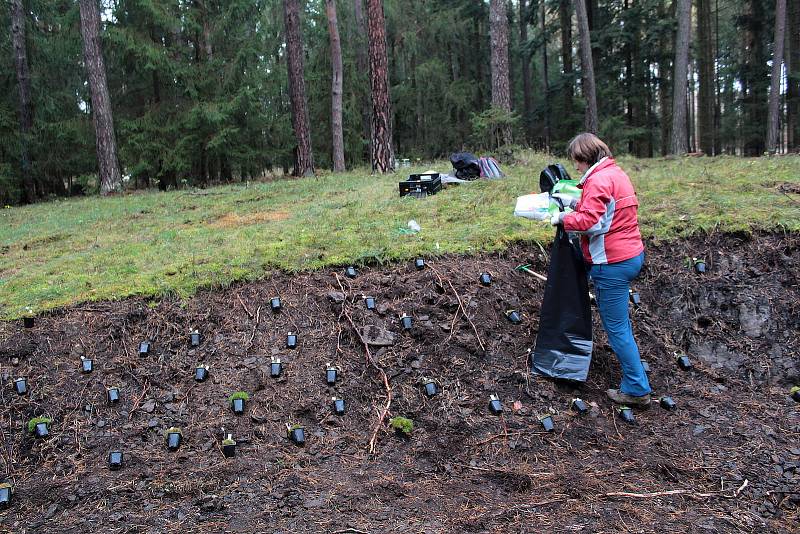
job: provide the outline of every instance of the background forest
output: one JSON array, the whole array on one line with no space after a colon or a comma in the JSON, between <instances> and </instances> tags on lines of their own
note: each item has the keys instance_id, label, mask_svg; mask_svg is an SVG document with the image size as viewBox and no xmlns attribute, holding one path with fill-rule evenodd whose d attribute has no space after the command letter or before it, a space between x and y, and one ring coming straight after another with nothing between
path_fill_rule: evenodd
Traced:
<instances>
[{"instance_id":1,"label":"background forest","mask_svg":"<svg viewBox=\"0 0 800 534\"><path fill-rule=\"evenodd\" d=\"M105 0L99 4L99 40L106 76L119 168L126 188L175 187L252 179L271 173L290 172L297 163L287 62L286 4L298 4L304 87L314 169L333 169L330 4L335 6L342 60L342 139L346 167L368 165L371 153L370 55L368 29L377 0L283 2L276 0ZM684 151L748 156L795 151L800 147L800 2L781 0L585 0L590 39L599 133L616 151L646 158ZM384 0L392 149L396 157L433 159L461 149L507 155L515 145L562 153L568 138L585 128L587 73L581 66L579 17L571 0ZM10 204L98 190L98 151L92 119L93 107L82 36L81 12L92 0L6 0L0 10L0 192L0 203ZM690 5L688 64L684 96L686 117L685 150L671 148L676 50L681 6ZM492 105L492 41L498 26L507 24L510 112ZM778 22L784 23L775 145L768 151L768 105ZM21 95L21 49L13 43L22 43L29 82L27 102ZM490 6L504 8L504 17L490 17ZM497 136L498 127L511 133Z\"/></svg>"}]
</instances>

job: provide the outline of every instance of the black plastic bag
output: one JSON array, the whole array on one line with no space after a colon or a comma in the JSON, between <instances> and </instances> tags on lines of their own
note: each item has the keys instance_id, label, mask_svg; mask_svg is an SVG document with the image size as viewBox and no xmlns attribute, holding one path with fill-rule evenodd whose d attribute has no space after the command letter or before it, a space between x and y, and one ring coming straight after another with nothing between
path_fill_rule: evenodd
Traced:
<instances>
[{"instance_id":1,"label":"black plastic bag","mask_svg":"<svg viewBox=\"0 0 800 534\"><path fill-rule=\"evenodd\" d=\"M543 192L551 192L554 186L561 180L569 180L571 179L568 173L561 163L557 163L555 164L551 164L541 171L540 176L540 190Z\"/></svg>"},{"instance_id":2,"label":"black plastic bag","mask_svg":"<svg viewBox=\"0 0 800 534\"><path fill-rule=\"evenodd\" d=\"M554 378L585 381L590 367L593 343L592 338L592 322L586 268L580 252L571 242L563 227L559 224L552 248L545 291L540 313L539 329L534 350L531 359L531 367L534 373Z\"/></svg>"},{"instance_id":3,"label":"black plastic bag","mask_svg":"<svg viewBox=\"0 0 800 534\"><path fill-rule=\"evenodd\" d=\"M478 158L472 154L467 152L460 152L451 154L450 159L452 165L455 170L455 176L460 179L467 180L473 180L479 178L481 174L480 162Z\"/></svg>"}]
</instances>

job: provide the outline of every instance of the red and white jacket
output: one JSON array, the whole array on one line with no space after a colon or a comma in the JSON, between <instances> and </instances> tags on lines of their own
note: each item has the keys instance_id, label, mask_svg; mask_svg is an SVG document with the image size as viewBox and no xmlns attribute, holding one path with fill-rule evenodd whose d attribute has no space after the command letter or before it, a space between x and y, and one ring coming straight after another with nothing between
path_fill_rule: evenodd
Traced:
<instances>
[{"instance_id":1,"label":"red and white jacket","mask_svg":"<svg viewBox=\"0 0 800 534\"><path fill-rule=\"evenodd\" d=\"M613 159L606 157L590 167L581 179L578 186L582 191L581 198L578 202L574 211L563 216L562 223L566 231L581 233L581 247L585 260L592 264L604 264L621 262L639 255L644 249L637 218L638 203L633 186L628 176L618 167Z\"/></svg>"}]
</instances>

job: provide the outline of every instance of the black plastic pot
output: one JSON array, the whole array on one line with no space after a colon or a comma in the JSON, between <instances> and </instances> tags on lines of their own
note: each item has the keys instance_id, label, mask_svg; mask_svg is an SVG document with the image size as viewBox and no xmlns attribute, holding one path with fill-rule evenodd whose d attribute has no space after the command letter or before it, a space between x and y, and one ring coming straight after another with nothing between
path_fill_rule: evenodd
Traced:
<instances>
[{"instance_id":1,"label":"black plastic pot","mask_svg":"<svg viewBox=\"0 0 800 534\"><path fill-rule=\"evenodd\" d=\"M120 469L123 465L123 460L124 460L122 451L110 451L108 458L108 465L110 470L115 471Z\"/></svg>"},{"instance_id":2,"label":"black plastic pot","mask_svg":"<svg viewBox=\"0 0 800 534\"><path fill-rule=\"evenodd\" d=\"M112 387L107 389L107 400L109 404L115 404L119 402L120 398L120 393L118 387Z\"/></svg>"},{"instance_id":3,"label":"black plastic pot","mask_svg":"<svg viewBox=\"0 0 800 534\"><path fill-rule=\"evenodd\" d=\"M635 418L633 412L630 408L626 406L618 407L618 414L621 419L626 422L631 424L635 423Z\"/></svg>"},{"instance_id":4,"label":"black plastic pot","mask_svg":"<svg viewBox=\"0 0 800 534\"><path fill-rule=\"evenodd\" d=\"M305 437L304 430L301 426L296 428L293 428L288 431L289 439L297 445L302 447L305 443Z\"/></svg>"},{"instance_id":5,"label":"black plastic pot","mask_svg":"<svg viewBox=\"0 0 800 534\"><path fill-rule=\"evenodd\" d=\"M182 434L178 432L169 432L167 435L167 448L174 451L178 449L182 442Z\"/></svg>"},{"instance_id":6,"label":"black plastic pot","mask_svg":"<svg viewBox=\"0 0 800 534\"><path fill-rule=\"evenodd\" d=\"M800 402L800 386L794 386L790 391L792 399L797 402Z\"/></svg>"},{"instance_id":7,"label":"black plastic pot","mask_svg":"<svg viewBox=\"0 0 800 534\"><path fill-rule=\"evenodd\" d=\"M632 290L630 290L629 293L630 301L633 305L637 307L640 306L641 302L641 298L639 293Z\"/></svg>"},{"instance_id":8,"label":"black plastic pot","mask_svg":"<svg viewBox=\"0 0 800 534\"><path fill-rule=\"evenodd\" d=\"M345 275L349 278L354 278L357 276L357 272L355 268L352 266L350 266L345 269Z\"/></svg>"},{"instance_id":9,"label":"black plastic pot","mask_svg":"<svg viewBox=\"0 0 800 534\"><path fill-rule=\"evenodd\" d=\"M236 447L236 443L231 444L229 443L227 444L223 444L222 446L222 450L224 457L228 458L232 458L235 457Z\"/></svg>"},{"instance_id":10,"label":"black plastic pot","mask_svg":"<svg viewBox=\"0 0 800 534\"><path fill-rule=\"evenodd\" d=\"M195 368L195 374L194 379L198 382L203 382L208 379L209 373L208 369L204 366L199 366Z\"/></svg>"},{"instance_id":11,"label":"black plastic pot","mask_svg":"<svg viewBox=\"0 0 800 534\"><path fill-rule=\"evenodd\" d=\"M506 312L507 319L508 318L512 323L513 324L519 324L523 321L519 312L515 310L510 310Z\"/></svg>"},{"instance_id":12,"label":"black plastic pot","mask_svg":"<svg viewBox=\"0 0 800 534\"><path fill-rule=\"evenodd\" d=\"M668 396L664 396L659 399L659 403L661 407L667 410L676 410L677 406L675 402L672 398Z\"/></svg>"},{"instance_id":13,"label":"black plastic pot","mask_svg":"<svg viewBox=\"0 0 800 534\"><path fill-rule=\"evenodd\" d=\"M695 259L693 260L694 268L695 272L698 274L704 274L706 271L706 264L703 260Z\"/></svg>"},{"instance_id":14,"label":"black plastic pot","mask_svg":"<svg viewBox=\"0 0 800 534\"><path fill-rule=\"evenodd\" d=\"M479 279L480 283L484 286L490 286L492 282L492 278L490 273L484 272L485 273L481 273Z\"/></svg>"},{"instance_id":15,"label":"black plastic pot","mask_svg":"<svg viewBox=\"0 0 800 534\"><path fill-rule=\"evenodd\" d=\"M241 398L236 398L231 400L231 405L233 412L237 415L243 415L245 408L245 399Z\"/></svg>"},{"instance_id":16,"label":"black plastic pot","mask_svg":"<svg viewBox=\"0 0 800 534\"><path fill-rule=\"evenodd\" d=\"M368 310L374 310L376 306L375 298L371 297L365 297L365 305Z\"/></svg>"},{"instance_id":17,"label":"black plastic pot","mask_svg":"<svg viewBox=\"0 0 800 534\"><path fill-rule=\"evenodd\" d=\"M413 324L412 317L407 315L403 315L400 319L402 327L406 330L410 330L411 329Z\"/></svg>"},{"instance_id":18,"label":"black plastic pot","mask_svg":"<svg viewBox=\"0 0 800 534\"><path fill-rule=\"evenodd\" d=\"M270 304L272 311L276 313L280 311L282 307L281 301L279 297L275 297L271 299Z\"/></svg>"},{"instance_id":19,"label":"black plastic pot","mask_svg":"<svg viewBox=\"0 0 800 534\"><path fill-rule=\"evenodd\" d=\"M279 359L270 363L270 376L273 378L277 378L281 376L282 370L282 364Z\"/></svg>"},{"instance_id":20,"label":"black plastic pot","mask_svg":"<svg viewBox=\"0 0 800 534\"><path fill-rule=\"evenodd\" d=\"M423 258L416 258L414 264L416 269L418 270L422 270L425 266L425 262Z\"/></svg>"},{"instance_id":21,"label":"black plastic pot","mask_svg":"<svg viewBox=\"0 0 800 534\"><path fill-rule=\"evenodd\" d=\"M334 397L332 401L332 406L333 412L337 415L343 415L345 412L345 400Z\"/></svg>"},{"instance_id":22,"label":"black plastic pot","mask_svg":"<svg viewBox=\"0 0 800 534\"><path fill-rule=\"evenodd\" d=\"M150 342L148 341L142 341L139 346L138 352L139 356L145 356L149 354L150 350Z\"/></svg>"},{"instance_id":23,"label":"black plastic pot","mask_svg":"<svg viewBox=\"0 0 800 534\"><path fill-rule=\"evenodd\" d=\"M23 326L26 328L33 328L34 326L34 318L32 317L24 317L23 320Z\"/></svg>"},{"instance_id":24,"label":"black plastic pot","mask_svg":"<svg viewBox=\"0 0 800 534\"><path fill-rule=\"evenodd\" d=\"M588 407L583 400L579 398L572 399L571 407L581 415L588 413Z\"/></svg>"},{"instance_id":25,"label":"black plastic pot","mask_svg":"<svg viewBox=\"0 0 800 534\"><path fill-rule=\"evenodd\" d=\"M290 332L290 333L287 334L286 347L289 349L295 349L297 346L297 335Z\"/></svg>"},{"instance_id":26,"label":"black plastic pot","mask_svg":"<svg viewBox=\"0 0 800 534\"><path fill-rule=\"evenodd\" d=\"M196 330L190 333L190 346L195 347L199 346L201 342L201 334Z\"/></svg>"},{"instance_id":27,"label":"black plastic pot","mask_svg":"<svg viewBox=\"0 0 800 534\"><path fill-rule=\"evenodd\" d=\"M539 420L543 428L547 432L554 432L554 423L551 415L546 415Z\"/></svg>"},{"instance_id":28,"label":"black plastic pot","mask_svg":"<svg viewBox=\"0 0 800 534\"><path fill-rule=\"evenodd\" d=\"M494 414L500 414L503 412L503 408L502 404L497 395L491 395L490 398L489 407L490 411Z\"/></svg>"},{"instance_id":29,"label":"black plastic pot","mask_svg":"<svg viewBox=\"0 0 800 534\"><path fill-rule=\"evenodd\" d=\"M329 366L326 370L326 383L331 386L335 384L338 377L338 373L337 369Z\"/></svg>"},{"instance_id":30,"label":"black plastic pot","mask_svg":"<svg viewBox=\"0 0 800 534\"><path fill-rule=\"evenodd\" d=\"M26 378L19 378L14 381L14 388L18 395L25 395L28 391L28 386Z\"/></svg>"},{"instance_id":31,"label":"black plastic pot","mask_svg":"<svg viewBox=\"0 0 800 534\"><path fill-rule=\"evenodd\" d=\"M439 392L438 387L436 383L432 381L428 381L424 383L425 395L430 398L438 394Z\"/></svg>"},{"instance_id":32,"label":"black plastic pot","mask_svg":"<svg viewBox=\"0 0 800 534\"><path fill-rule=\"evenodd\" d=\"M36 438L43 439L49 437L49 429L48 424L44 422L40 422L35 425L34 430L34 435Z\"/></svg>"},{"instance_id":33,"label":"black plastic pot","mask_svg":"<svg viewBox=\"0 0 800 534\"><path fill-rule=\"evenodd\" d=\"M684 370L690 370L694 367L693 366L688 356L684 355L682 355L677 358L677 362L679 367Z\"/></svg>"},{"instance_id":34,"label":"black plastic pot","mask_svg":"<svg viewBox=\"0 0 800 534\"><path fill-rule=\"evenodd\" d=\"M649 373L650 371L650 367L648 362L643 360L642 359L641 363L645 373Z\"/></svg>"},{"instance_id":35,"label":"black plastic pot","mask_svg":"<svg viewBox=\"0 0 800 534\"><path fill-rule=\"evenodd\" d=\"M10 507L12 503L13 493L13 487L8 483L0 484L0 509L6 509Z\"/></svg>"},{"instance_id":36,"label":"black plastic pot","mask_svg":"<svg viewBox=\"0 0 800 534\"><path fill-rule=\"evenodd\" d=\"M81 360L81 367L82 373L87 374L92 372L93 370L93 360L85 358Z\"/></svg>"}]
</instances>

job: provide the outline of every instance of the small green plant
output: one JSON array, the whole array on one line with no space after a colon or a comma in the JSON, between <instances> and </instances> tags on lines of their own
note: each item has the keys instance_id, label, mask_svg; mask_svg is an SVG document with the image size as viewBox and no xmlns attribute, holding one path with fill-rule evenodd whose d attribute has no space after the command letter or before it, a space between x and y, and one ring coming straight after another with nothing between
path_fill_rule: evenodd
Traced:
<instances>
[{"instance_id":1,"label":"small green plant","mask_svg":"<svg viewBox=\"0 0 800 534\"><path fill-rule=\"evenodd\" d=\"M248 393L243 391L239 391L234 393L229 397L229 402L234 402L232 401L240 399L248 402L250 397Z\"/></svg>"},{"instance_id":2,"label":"small green plant","mask_svg":"<svg viewBox=\"0 0 800 534\"><path fill-rule=\"evenodd\" d=\"M294 430L303 428L302 425L298 424L294 424L292 425L287 425L288 429L286 430L290 433Z\"/></svg>"},{"instance_id":3,"label":"small green plant","mask_svg":"<svg viewBox=\"0 0 800 534\"><path fill-rule=\"evenodd\" d=\"M44 416L40 416L29 420L27 427L29 433L34 433L36 425L41 423L45 423L49 427L52 422L52 419Z\"/></svg>"},{"instance_id":4,"label":"small green plant","mask_svg":"<svg viewBox=\"0 0 800 534\"><path fill-rule=\"evenodd\" d=\"M413 420L400 416L392 417L389 422L391 427L396 431L401 432L407 436L411 434L413 430Z\"/></svg>"},{"instance_id":5,"label":"small green plant","mask_svg":"<svg viewBox=\"0 0 800 534\"><path fill-rule=\"evenodd\" d=\"M222 441L222 445L235 445L236 443L236 441L232 439L233 438L229 435L227 438Z\"/></svg>"},{"instance_id":6,"label":"small green plant","mask_svg":"<svg viewBox=\"0 0 800 534\"><path fill-rule=\"evenodd\" d=\"M166 430L166 434L168 435L174 433L176 433L182 435L182 432L180 428L178 427L171 427Z\"/></svg>"}]
</instances>

